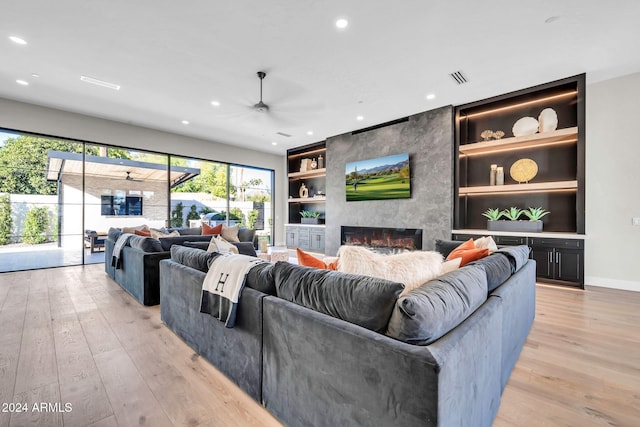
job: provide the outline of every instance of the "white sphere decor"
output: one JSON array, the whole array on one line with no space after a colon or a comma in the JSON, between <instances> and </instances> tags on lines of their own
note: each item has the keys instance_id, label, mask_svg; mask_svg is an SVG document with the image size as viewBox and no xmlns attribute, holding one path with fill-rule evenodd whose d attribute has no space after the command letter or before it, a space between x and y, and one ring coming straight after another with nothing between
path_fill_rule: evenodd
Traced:
<instances>
[{"instance_id":1,"label":"white sphere decor","mask_svg":"<svg viewBox=\"0 0 640 427\"><path fill-rule=\"evenodd\" d=\"M558 123L557 113L551 108L544 108L541 112L538 118L539 126L539 133L545 132L556 131Z\"/></svg>"},{"instance_id":2,"label":"white sphere decor","mask_svg":"<svg viewBox=\"0 0 640 427\"><path fill-rule=\"evenodd\" d=\"M523 117L516 121L512 129L513 135L517 137L520 136L532 135L538 132L538 126L539 126L538 122L535 118L531 117Z\"/></svg>"}]
</instances>

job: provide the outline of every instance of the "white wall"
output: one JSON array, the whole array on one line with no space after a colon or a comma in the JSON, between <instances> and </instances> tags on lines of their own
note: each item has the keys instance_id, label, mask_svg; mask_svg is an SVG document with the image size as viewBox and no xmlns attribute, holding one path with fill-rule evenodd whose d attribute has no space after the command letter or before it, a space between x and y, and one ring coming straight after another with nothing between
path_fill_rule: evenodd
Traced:
<instances>
[{"instance_id":1,"label":"white wall","mask_svg":"<svg viewBox=\"0 0 640 427\"><path fill-rule=\"evenodd\" d=\"M160 131L35 105L6 99L0 97L0 127L27 132L30 132L145 150L206 159L270 169L275 170L275 244L284 244L284 222L287 216L286 205L286 166L285 156L276 155Z\"/></svg>"},{"instance_id":2,"label":"white wall","mask_svg":"<svg viewBox=\"0 0 640 427\"><path fill-rule=\"evenodd\" d=\"M640 72L623 77L588 85L586 103L586 227L585 280L587 285L601 286L640 291L640 226L632 226L632 217L640 217L640 143L639 139L640 117Z\"/></svg>"}]
</instances>

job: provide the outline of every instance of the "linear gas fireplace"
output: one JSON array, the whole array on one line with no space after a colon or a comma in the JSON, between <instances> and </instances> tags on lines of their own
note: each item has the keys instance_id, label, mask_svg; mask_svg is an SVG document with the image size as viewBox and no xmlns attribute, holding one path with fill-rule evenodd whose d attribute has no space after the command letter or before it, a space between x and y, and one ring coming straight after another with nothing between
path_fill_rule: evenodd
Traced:
<instances>
[{"instance_id":1,"label":"linear gas fireplace","mask_svg":"<svg viewBox=\"0 0 640 427\"><path fill-rule=\"evenodd\" d=\"M422 229L391 228L377 227L363 227L341 226L341 241L342 245L346 245L363 246L378 251L388 253L393 253L405 251L422 250Z\"/></svg>"}]
</instances>

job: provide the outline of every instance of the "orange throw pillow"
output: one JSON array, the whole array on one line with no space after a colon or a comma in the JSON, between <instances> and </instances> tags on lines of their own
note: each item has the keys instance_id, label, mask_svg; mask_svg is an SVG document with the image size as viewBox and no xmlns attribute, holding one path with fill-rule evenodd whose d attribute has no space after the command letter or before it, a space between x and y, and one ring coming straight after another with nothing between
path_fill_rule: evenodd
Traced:
<instances>
[{"instance_id":1,"label":"orange throw pillow","mask_svg":"<svg viewBox=\"0 0 640 427\"><path fill-rule=\"evenodd\" d=\"M463 243L456 248L447 256L447 260L453 260L451 259L461 258L460 267L461 267L470 262L480 259L489 255L489 248L475 248L473 239L469 239L469 240Z\"/></svg>"},{"instance_id":2,"label":"orange throw pillow","mask_svg":"<svg viewBox=\"0 0 640 427\"><path fill-rule=\"evenodd\" d=\"M136 229L132 231L134 231L135 235L146 237L151 237L151 233L150 230L145 229L141 230L138 230Z\"/></svg>"},{"instance_id":3,"label":"orange throw pillow","mask_svg":"<svg viewBox=\"0 0 640 427\"><path fill-rule=\"evenodd\" d=\"M222 232L223 225L222 224L218 224L217 226L212 227L206 224L202 223L202 228L201 235L220 235Z\"/></svg>"},{"instance_id":4,"label":"orange throw pillow","mask_svg":"<svg viewBox=\"0 0 640 427\"><path fill-rule=\"evenodd\" d=\"M297 256L299 265L316 268L323 269L327 268L325 262L310 254L305 252L298 248L296 248Z\"/></svg>"}]
</instances>

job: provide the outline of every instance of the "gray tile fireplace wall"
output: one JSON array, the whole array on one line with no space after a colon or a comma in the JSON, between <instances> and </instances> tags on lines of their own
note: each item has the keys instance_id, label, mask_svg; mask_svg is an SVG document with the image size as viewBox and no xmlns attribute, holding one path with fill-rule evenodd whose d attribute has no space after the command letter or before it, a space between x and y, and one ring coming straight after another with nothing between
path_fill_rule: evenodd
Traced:
<instances>
[{"instance_id":1,"label":"gray tile fireplace wall","mask_svg":"<svg viewBox=\"0 0 640 427\"><path fill-rule=\"evenodd\" d=\"M453 189L453 148L454 142L453 107L448 106L410 116L407 121L363 132L354 132L327 138L326 167L326 192L328 200L326 211L325 254L335 255L340 246L341 226L356 226L406 228L423 229L423 250L434 250L434 239L449 239L451 230ZM347 162L370 159L399 153L409 153L411 174L411 199L403 199L347 202L345 190L345 166Z\"/></svg>"}]
</instances>

